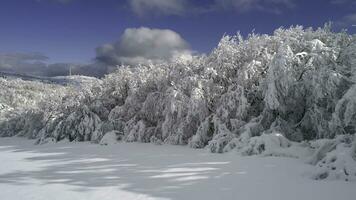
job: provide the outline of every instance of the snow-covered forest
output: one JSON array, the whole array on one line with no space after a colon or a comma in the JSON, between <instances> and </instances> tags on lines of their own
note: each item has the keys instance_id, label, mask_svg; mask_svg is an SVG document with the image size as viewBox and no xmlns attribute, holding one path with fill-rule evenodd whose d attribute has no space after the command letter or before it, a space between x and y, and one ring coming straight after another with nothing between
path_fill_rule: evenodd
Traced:
<instances>
[{"instance_id":1,"label":"snow-covered forest","mask_svg":"<svg viewBox=\"0 0 356 200\"><path fill-rule=\"evenodd\" d=\"M60 85L14 79L0 78L0 137L21 136L36 140L36 144L54 143L61 141L77 142L86 141L106 145L121 142L136 142L161 144L184 145L193 148L204 148L213 153L237 152L242 155L280 156L296 158L315 166L315 170L309 175L313 179L335 179L356 182L356 35L350 35L345 32L333 32L327 24L324 28L306 29L300 26L276 29L272 35L261 35L252 33L244 38L239 34L232 36L225 35L214 50L209 55L196 55L189 59L178 59L174 62L136 66L119 66L116 71L107 75L100 80L91 79L77 84Z\"/></svg>"}]
</instances>

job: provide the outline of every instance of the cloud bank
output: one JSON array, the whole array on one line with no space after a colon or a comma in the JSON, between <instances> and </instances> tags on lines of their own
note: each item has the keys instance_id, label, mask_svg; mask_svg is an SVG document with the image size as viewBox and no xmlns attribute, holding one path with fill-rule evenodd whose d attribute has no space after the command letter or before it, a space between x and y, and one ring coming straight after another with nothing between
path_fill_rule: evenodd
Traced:
<instances>
[{"instance_id":1,"label":"cloud bank","mask_svg":"<svg viewBox=\"0 0 356 200\"><path fill-rule=\"evenodd\" d=\"M44 55L37 53L3 53L1 54L0 55L0 71L10 72L17 73L29 74L38 76L44 74L42 73L46 70L47 66L45 62L48 58Z\"/></svg>"},{"instance_id":2,"label":"cloud bank","mask_svg":"<svg viewBox=\"0 0 356 200\"><path fill-rule=\"evenodd\" d=\"M85 75L90 76L100 77L114 69L116 69L118 65L132 65L167 62L180 58L191 59L191 52L189 48L189 44L177 33L168 29L152 29L144 27L140 28L129 28L124 31L118 41L97 47L96 52L96 56L93 63L85 64L58 63L54 64L47 64L48 59L45 55L38 53L6 53L0 54L0 71L7 72L38 76L65 76L69 74L69 68L71 68L73 74Z\"/></svg>"},{"instance_id":3,"label":"cloud bank","mask_svg":"<svg viewBox=\"0 0 356 200\"><path fill-rule=\"evenodd\" d=\"M101 76L106 73L105 68L100 65L95 63L89 64L83 64L63 63L47 64L48 57L42 54L38 53L0 53L0 71L4 72L28 75L35 76L49 77L56 76L67 76L69 73L69 69L72 68L72 73L75 74L85 75L92 76Z\"/></svg>"}]
</instances>

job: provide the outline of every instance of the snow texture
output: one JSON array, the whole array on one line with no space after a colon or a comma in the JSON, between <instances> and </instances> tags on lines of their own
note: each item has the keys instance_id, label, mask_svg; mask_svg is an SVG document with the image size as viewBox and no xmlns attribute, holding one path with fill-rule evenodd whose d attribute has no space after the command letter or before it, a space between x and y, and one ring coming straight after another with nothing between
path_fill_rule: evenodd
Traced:
<instances>
[{"instance_id":1,"label":"snow texture","mask_svg":"<svg viewBox=\"0 0 356 200\"><path fill-rule=\"evenodd\" d=\"M201 150L169 145L158 146L150 144L121 143L107 146L94 145L87 142L77 143L62 142L54 144L33 145L33 141L14 137L12 138L0 138L0 158L2 162L0 166L0 179L1 199L12 200L45 200L49 198L55 200L71 200L75 199L98 200L114 200L118 199L133 200L177 200L182 199L227 200L239 198L246 199L281 200L287 199L294 200L352 200L356 195L356 182L334 181L316 181L303 176L304 171L311 170L312 166L291 158L275 157L260 157L254 156L244 157L231 153L217 155Z\"/></svg>"}]
</instances>

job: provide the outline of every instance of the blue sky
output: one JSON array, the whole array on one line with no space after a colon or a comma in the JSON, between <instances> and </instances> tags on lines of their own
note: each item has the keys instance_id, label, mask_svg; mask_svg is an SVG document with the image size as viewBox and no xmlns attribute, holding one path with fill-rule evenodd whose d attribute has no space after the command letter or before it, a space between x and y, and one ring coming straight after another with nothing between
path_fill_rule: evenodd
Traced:
<instances>
[{"instance_id":1,"label":"blue sky","mask_svg":"<svg viewBox=\"0 0 356 200\"><path fill-rule=\"evenodd\" d=\"M234 34L238 31L245 35L253 30L257 33L272 33L274 29L282 26L287 27L298 24L308 27L318 27L329 21L335 22L336 29L347 28L350 33L356 33L356 27L351 26L356 23L356 5L355 0L222 0L197 0L193 1L185 0L0 0L0 53L5 54L20 53L24 54L31 53L37 53L49 57L38 61L45 61L49 63L89 63L96 57L96 48L104 44L117 41L127 28L147 27L153 29L168 29L174 31L188 44L190 49L202 53L207 53L214 47L225 33Z\"/></svg>"}]
</instances>

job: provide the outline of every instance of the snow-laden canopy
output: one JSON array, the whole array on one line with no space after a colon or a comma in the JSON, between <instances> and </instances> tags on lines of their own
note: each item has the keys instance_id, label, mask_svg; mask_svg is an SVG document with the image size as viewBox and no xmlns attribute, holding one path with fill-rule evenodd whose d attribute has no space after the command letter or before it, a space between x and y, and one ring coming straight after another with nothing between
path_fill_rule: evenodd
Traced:
<instances>
[{"instance_id":1,"label":"snow-laden canopy","mask_svg":"<svg viewBox=\"0 0 356 200\"><path fill-rule=\"evenodd\" d=\"M278 148L290 148L295 142L303 142L304 147L316 151L312 163L316 164L324 158L330 160L327 154L341 144L351 151L349 155L355 159L356 155L354 137L356 129L356 37L345 32L333 33L328 26L314 30L297 26L286 29L277 29L273 35L250 34L246 39L240 35L223 37L217 47L208 56L196 56L189 62L180 60L170 63L142 66L120 66L117 71L106 76L102 81L87 87L76 87L56 90L65 92L60 96L50 88L39 92L46 97L34 102L36 104L24 108L21 113L0 122L0 136L22 135L38 139L39 143L66 139L70 141L88 141L99 142L106 133L110 133L110 139L115 134L117 140L188 145L194 148L207 148L212 152L221 153L235 149L246 155L256 154L298 156L275 150ZM15 89L6 94L1 94L1 98L9 98L22 89ZM6 102L21 102L23 98L16 98ZM325 142L315 143L309 142L324 138ZM318 178L326 176L323 171ZM28 83L15 82L20 85ZM45 87L38 83L38 87Z\"/></svg>"}]
</instances>

